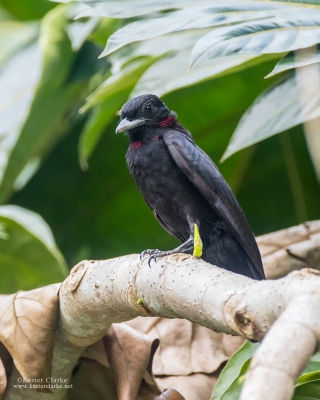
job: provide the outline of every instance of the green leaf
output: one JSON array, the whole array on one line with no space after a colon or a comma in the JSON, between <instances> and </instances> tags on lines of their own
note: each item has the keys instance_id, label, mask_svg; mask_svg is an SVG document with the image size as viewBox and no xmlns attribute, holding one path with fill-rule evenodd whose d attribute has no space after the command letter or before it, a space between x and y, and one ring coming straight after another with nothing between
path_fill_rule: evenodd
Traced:
<instances>
[{"instance_id":1,"label":"green leaf","mask_svg":"<svg viewBox=\"0 0 320 400\"><path fill-rule=\"evenodd\" d=\"M249 4L246 2L240 2L240 4L215 5L211 4L199 5L182 10L164 14L154 18L143 19L129 24L117 30L108 40L107 45L102 55L105 56L130 43L141 41L157 37L166 34L179 31L224 26L241 22L273 16L273 9L277 7L272 4L267 3L263 6L259 4L259 6Z\"/></svg>"},{"instance_id":2,"label":"green leaf","mask_svg":"<svg viewBox=\"0 0 320 400\"><path fill-rule=\"evenodd\" d=\"M291 3L295 3L299 5L300 6L307 5L311 5L320 6L320 4L319 0L270 0L273 1L286 2Z\"/></svg>"},{"instance_id":3,"label":"green leaf","mask_svg":"<svg viewBox=\"0 0 320 400\"><path fill-rule=\"evenodd\" d=\"M310 361L304 371L303 374L306 374L312 372L320 371L320 352L317 352L312 356Z\"/></svg>"},{"instance_id":4,"label":"green leaf","mask_svg":"<svg viewBox=\"0 0 320 400\"><path fill-rule=\"evenodd\" d=\"M147 0L129 1L122 0L117 1L101 0L77 0L80 2L88 5L87 9L81 12L78 17L102 16L114 18L131 18L171 9L185 9L189 7L195 6L199 7L203 4L208 4L212 5L212 0ZM256 2L261 10L264 7L284 8L284 4L276 4L278 0L270 2ZM295 0L293 1L285 0L279 3L289 2L287 3L297 3L301 7L303 3L310 4L319 4L317 0L300 0L302 1ZM73 1L74 0L52 0L57 2L66 3ZM234 2L230 1L229 4L232 8L234 6ZM252 2L251 9L257 5ZM244 0L241 4L245 4ZM240 0L235 3L240 3Z\"/></svg>"},{"instance_id":5,"label":"green leaf","mask_svg":"<svg viewBox=\"0 0 320 400\"><path fill-rule=\"evenodd\" d=\"M34 43L25 48L12 58L2 69L0 73L0 134L1 142L0 153L2 161L0 165L0 192L1 190L1 184L4 178L9 161L13 150L19 140L20 132L25 121L39 81L41 76L41 67L42 65L41 56L38 45ZM11 181L11 185L15 181Z\"/></svg>"},{"instance_id":6,"label":"green leaf","mask_svg":"<svg viewBox=\"0 0 320 400\"><path fill-rule=\"evenodd\" d=\"M14 190L16 191L20 190L28 183L31 178L38 170L41 164L41 158L40 156L31 158L23 169L18 176L14 183Z\"/></svg>"},{"instance_id":7,"label":"green leaf","mask_svg":"<svg viewBox=\"0 0 320 400\"><path fill-rule=\"evenodd\" d=\"M96 27L99 21L99 17L93 17L84 22L82 21L74 21L67 26L67 32L71 42L73 51L75 51L79 50L88 37L93 31Z\"/></svg>"},{"instance_id":8,"label":"green leaf","mask_svg":"<svg viewBox=\"0 0 320 400\"><path fill-rule=\"evenodd\" d=\"M239 393L242 383L241 378L239 382L239 377L243 375L247 369L250 361L253 355L259 346L259 343L253 343L247 340L236 353L231 357L222 371L220 375L211 397L211 400L225 400L238 399L234 396L234 392Z\"/></svg>"},{"instance_id":9,"label":"green leaf","mask_svg":"<svg viewBox=\"0 0 320 400\"><path fill-rule=\"evenodd\" d=\"M188 70L190 55L190 51L187 49L169 55L153 64L143 75L137 84L130 96L131 98L146 93L152 93L158 96L162 96L176 90L190 86L213 78L217 78L240 70L267 60L267 56L245 55L235 55L212 60L208 60L196 66L192 70ZM162 71L166 71L165 75Z\"/></svg>"},{"instance_id":10,"label":"green leaf","mask_svg":"<svg viewBox=\"0 0 320 400\"><path fill-rule=\"evenodd\" d=\"M23 49L7 62L0 73L0 102L2 106L0 122L0 136L2 143L0 153L2 161L0 167L0 203L8 198L12 191L16 180L31 158L37 157L44 153L59 137L64 127L63 120L66 112L78 89L76 84L65 85L74 57L71 48L70 42L65 31L67 22L66 13L66 6L59 6L48 13L42 21L39 45L35 43Z\"/></svg>"},{"instance_id":11,"label":"green leaf","mask_svg":"<svg viewBox=\"0 0 320 400\"><path fill-rule=\"evenodd\" d=\"M245 375L250 365L251 359L251 358L245 362L241 369L239 376L230 386L226 392L222 395L221 400L238 400L240 395L245 378Z\"/></svg>"},{"instance_id":12,"label":"green leaf","mask_svg":"<svg viewBox=\"0 0 320 400\"><path fill-rule=\"evenodd\" d=\"M315 96L299 98L299 89L294 74L290 75L279 81L260 95L242 117L222 158L224 160L236 152L244 148L297 125L320 116L320 92ZM306 79L312 79L312 77L306 77Z\"/></svg>"},{"instance_id":13,"label":"green leaf","mask_svg":"<svg viewBox=\"0 0 320 400\"><path fill-rule=\"evenodd\" d=\"M247 341L230 359L222 371L212 394L211 400L238 400L241 392L245 377L245 375L249 367L251 359L260 344ZM320 363L314 361L309 363L304 374L299 377L296 383L295 395L293 399L298 400L319 399L320 389L320 372L319 367Z\"/></svg>"},{"instance_id":14,"label":"green leaf","mask_svg":"<svg viewBox=\"0 0 320 400\"><path fill-rule=\"evenodd\" d=\"M119 22L115 19L107 18L100 18L98 23L96 27L92 33L90 35L89 40L96 43L97 44L102 47L104 47L107 39L114 31L116 26Z\"/></svg>"},{"instance_id":15,"label":"green leaf","mask_svg":"<svg viewBox=\"0 0 320 400\"><path fill-rule=\"evenodd\" d=\"M90 116L87 121L79 141L79 160L82 170L88 170L88 159L92 154L101 136L110 123L115 118L116 112L120 110L123 104L126 100L128 98L129 90L125 89L100 103L93 108Z\"/></svg>"},{"instance_id":16,"label":"green leaf","mask_svg":"<svg viewBox=\"0 0 320 400\"><path fill-rule=\"evenodd\" d=\"M234 26L216 29L199 40L192 52L192 60L191 65L195 65L200 62L207 59L241 53L244 54L259 54L282 53L308 47L320 42L320 9L309 10L305 9L299 9L293 10L283 9L276 12L276 17L238 24Z\"/></svg>"},{"instance_id":17,"label":"green leaf","mask_svg":"<svg viewBox=\"0 0 320 400\"><path fill-rule=\"evenodd\" d=\"M311 359L312 362L318 362L320 363L320 352L319 351L313 355ZM320 367L320 364L319 365L319 366Z\"/></svg>"},{"instance_id":18,"label":"green leaf","mask_svg":"<svg viewBox=\"0 0 320 400\"><path fill-rule=\"evenodd\" d=\"M140 58L142 59L148 57L159 57L171 54L187 49L191 49L194 44L203 34L208 32L208 29L204 29L185 33L180 32L178 33L174 33L137 43L131 44L120 49L108 57L109 62L111 62L113 75L117 73L126 66ZM166 70L162 75L164 80L167 72Z\"/></svg>"},{"instance_id":19,"label":"green leaf","mask_svg":"<svg viewBox=\"0 0 320 400\"><path fill-rule=\"evenodd\" d=\"M34 20L42 18L49 11L57 5L49 1L39 0L27 0L29 1L21 0L1 0L1 6L8 10L10 14L12 14L16 19L23 20Z\"/></svg>"},{"instance_id":20,"label":"green leaf","mask_svg":"<svg viewBox=\"0 0 320 400\"><path fill-rule=\"evenodd\" d=\"M312 361L312 358L311 360L305 369L303 373L305 374L308 373L313 372L320 371L320 363L317 361Z\"/></svg>"},{"instance_id":21,"label":"green leaf","mask_svg":"<svg viewBox=\"0 0 320 400\"><path fill-rule=\"evenodd\" d=\"M295 390L292 400L319 400L320 396L320 385L313 382L314 383L310 383L297 387Z\"/></svg>"},{"instance_id":22,"label":"green leaf","mask_svg":"<svg viewBox=\"0 0 320 400\"><path fill-rule=\"evenodd\" d=\"M133 88L137 81L142 75L159 57L144 57L144 58L136 60L116 74L112 75L103 83L99 87L96 91L95 91L88 97L87 102L79 111L83 113L92 107L100 102L110 98L120 92L127 90L129 94Z\"/></svg>"},{"instance_id":23,"label":"green leaf","mask_svg":"<svg viewBox=\"0 0 320 400\"><path fill-rule=\"evenodd\" d=\"M0 69L8 59L20 50L35 40L38 34L38 23L24 23L16 21L0 21L0 41L1 45L0 62Z\"/></svg>"},{"instance_id":24,"label":"green leaf","mask_svg":"<svg viewBox=\"0 0 320 400\"><path fill-rule=\"evenodd\" d=\"M139 0L132 3L132 1L111 1L81 0L82 3L88 5L87 9L79 13L78 18L85 17L95 16L115 18L119 19L136 17L169 9L184 8L201 3L210 3L210 0L201 0L201 2L194 0ZM69 2L73 0L53 0L60 2Z\"/></svg>"},{"instance_id":25,"label":"green leaf","mask_svg":"<svg viewBox=\"0 0 320 400\"><path fill-rule=\"evenodd\" d=\"M194 43L209 29L193 30L195 31L174 33L130 45L120 49L107 58L113 64L112 71L118 72L131 62L138 58L163 56L146 70L139 80L130 96L130 98L146 93L153 93L159 96L162 96L175 90L195 84L227 73L231 73L237 70L274 58L274 55L261 56L251 55L237 55L208 61L200 64L191 70L189 70L189 65L190 51Z\"/></svg>"},{"instance_id":26,"label":"green leaf","mask_svg":"<svg viewBox=\"0 0 320 400\"><path fill-rule=\"evenodd\" d=\"M14 18L6 9L1 6L1 3L0 6L0 22L1 22L7 21L14 20Z\"/></svg>"},{"instance_id":27,"label":"green leaf","mask_svg":"<svg viewBox=\"0 0 320 400\"><path fill-rule=\"evenodd\" d=\"M245 375L249 367L251 359L259 344L254 344L250 342L245 342L243 346L232 356L222 371L212 394L211 400L238 400L241 392L245 377ZM305 371L298 379L296 383L296 387L294 399L298 400L317 399L320 393L320 377L319 362L311 361Z\"/></svg>"},{"instance_id":28,"label":"green leaf","mask_svg":"<svg viewBox=\"0 0 320 400\"><path fill-rule=\"evenodd\" d=\"M316 63L320 63L320 47L318 44L316 53L313 48L310 48L310 52L290 52L283 57L277 64L271 73L265 77L268 78L285 71L292 69L297 68Z\"/></svg>"},{"instance_id":29,"label":"green leaf","mask_svg":"<svg viewBox=\"0 0 320 400\"><path fill-rule=\"evenodd\" d=\"M4 206L0 206L0 261L0 293L10 293L19 290L27 290L63 280L67 275L67 271L66 264L60 252L56 246L50 229L43 219L39 215L35 213L17 206L9 205Z\"/></svg>"},{"instance_id":30,"label":"green leaf","mask_svg":"<svg viewBox=\"0 0 320 400\"><path fill-rule=\"evenodd\" d=\"M315 371L302 374L298 379L295 386L298 387L305 384L316 381L320 381L320 370Z\"/></svg>"}]
</instances>

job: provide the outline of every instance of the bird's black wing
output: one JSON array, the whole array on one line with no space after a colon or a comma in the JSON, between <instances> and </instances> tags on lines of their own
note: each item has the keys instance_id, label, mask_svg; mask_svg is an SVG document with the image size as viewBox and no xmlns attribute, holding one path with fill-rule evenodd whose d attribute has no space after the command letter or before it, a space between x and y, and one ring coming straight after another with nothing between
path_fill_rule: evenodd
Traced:
<instances>
[{"instance_id":1,"label":"bird's black wing","mask_svg":"<svg viewBox=\"0 0 320 400\"><path fill-rule=\"evenodd\" d=\"M163 139L174 161L180 169L209 203L211 207L220 217L226 224L232 233L244 249L252 263L251 269L252 275L258 279L264 279L264 273L260 253L253 234L249 224L231 189L210 157L195 144L191 138L179 130L170 130L163 135Z\"/></svg>"}]
</instances>

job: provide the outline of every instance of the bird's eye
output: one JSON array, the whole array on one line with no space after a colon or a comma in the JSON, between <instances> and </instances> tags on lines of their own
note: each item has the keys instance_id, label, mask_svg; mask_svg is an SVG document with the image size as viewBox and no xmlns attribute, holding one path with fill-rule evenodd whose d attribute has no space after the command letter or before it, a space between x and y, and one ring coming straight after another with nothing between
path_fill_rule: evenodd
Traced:
<instances>
[{"instance_id":1,"label":"bird's eye","mask_svg":"<svg viewBox=\"0 0 320 400\"><path fill-rule=\"evenodd\" d=\"M144 112L147 114L152 114L153 110L153 106L149 104L150 105L148 105L144 108Z\"/></svg>"}]
</instances>

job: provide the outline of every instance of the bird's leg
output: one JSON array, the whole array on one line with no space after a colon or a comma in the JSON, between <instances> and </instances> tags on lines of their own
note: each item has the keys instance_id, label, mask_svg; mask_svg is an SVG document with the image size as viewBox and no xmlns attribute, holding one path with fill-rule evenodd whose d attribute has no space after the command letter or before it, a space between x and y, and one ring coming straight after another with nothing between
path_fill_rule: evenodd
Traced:
<instances>
[{"instance_id":1,"label":"bird's leg","mask_svg":"<svg viewBox=\"0 0 320 400\"><path fill-rule=\"evenodd\" d=\"M203 250L203 246L199 231L199 225L200 227L199 221L191 217L192 213L188 213L187 216L188 223L189 225L190 233L193 238L193 256L200 258L202 255Z\"/></svg>"},{"instance_id":2,"label":"bird's leg","mask_svg":"<svg viewBox=\"0 0 320 400\"><path fill-rule=\"evenodd\" d=\"M203 246L199 231L198 226L195 222L194 226L193 237L194 237L193 241L194 245L193 250L193 256L200 258L202 254L203 248Z\"/></svg>"},{"instance_id":3,"label":"bird's leg","mask_svg":"<svg viewBox=\"0 0 320 400\"><path fill-rule=\"evenodd\" d=\"M157 249L150 249L143 251L140 255L140 260L142 260L145 256L149 256L148 264L150 268L151 266L151 261L154 260L155 262L160 258L170 255L180 253L188 253L192 252L193 249L194 251L194 238L191 236L187 241L181 244L181 245L174 249L169 251L161 251Z\"/></svg>"}]
</instances>

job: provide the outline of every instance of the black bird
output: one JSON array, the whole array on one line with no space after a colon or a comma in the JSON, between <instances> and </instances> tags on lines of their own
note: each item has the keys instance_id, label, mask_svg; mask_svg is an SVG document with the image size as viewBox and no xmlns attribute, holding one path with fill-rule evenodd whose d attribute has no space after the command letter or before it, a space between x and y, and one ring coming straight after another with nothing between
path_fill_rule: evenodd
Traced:
<instances>
[{"instance_id":1,"label":"black bird","mask_svg":"<svg viewBox=\"0 0 320 400\"><path fill-rule=\"evenodd\" d=\"M115 133L128 132L130 141L126 157L127 164L144 199L163 228L181 241L182 245L172 251L164 252L157 250L145 250L140 256L150 255L149 262L163 256L180 252L192 253L195 223L198 226L203 245L202 259L220 267L258 280L265 279L260 253L250 226L242 210L230 188L209 156L196 145L191 135L177 120L176 114L168 109L156 95L148 94L134 98L123 105L121 112L121 120Z\"/></svg>"}]
</instances>

